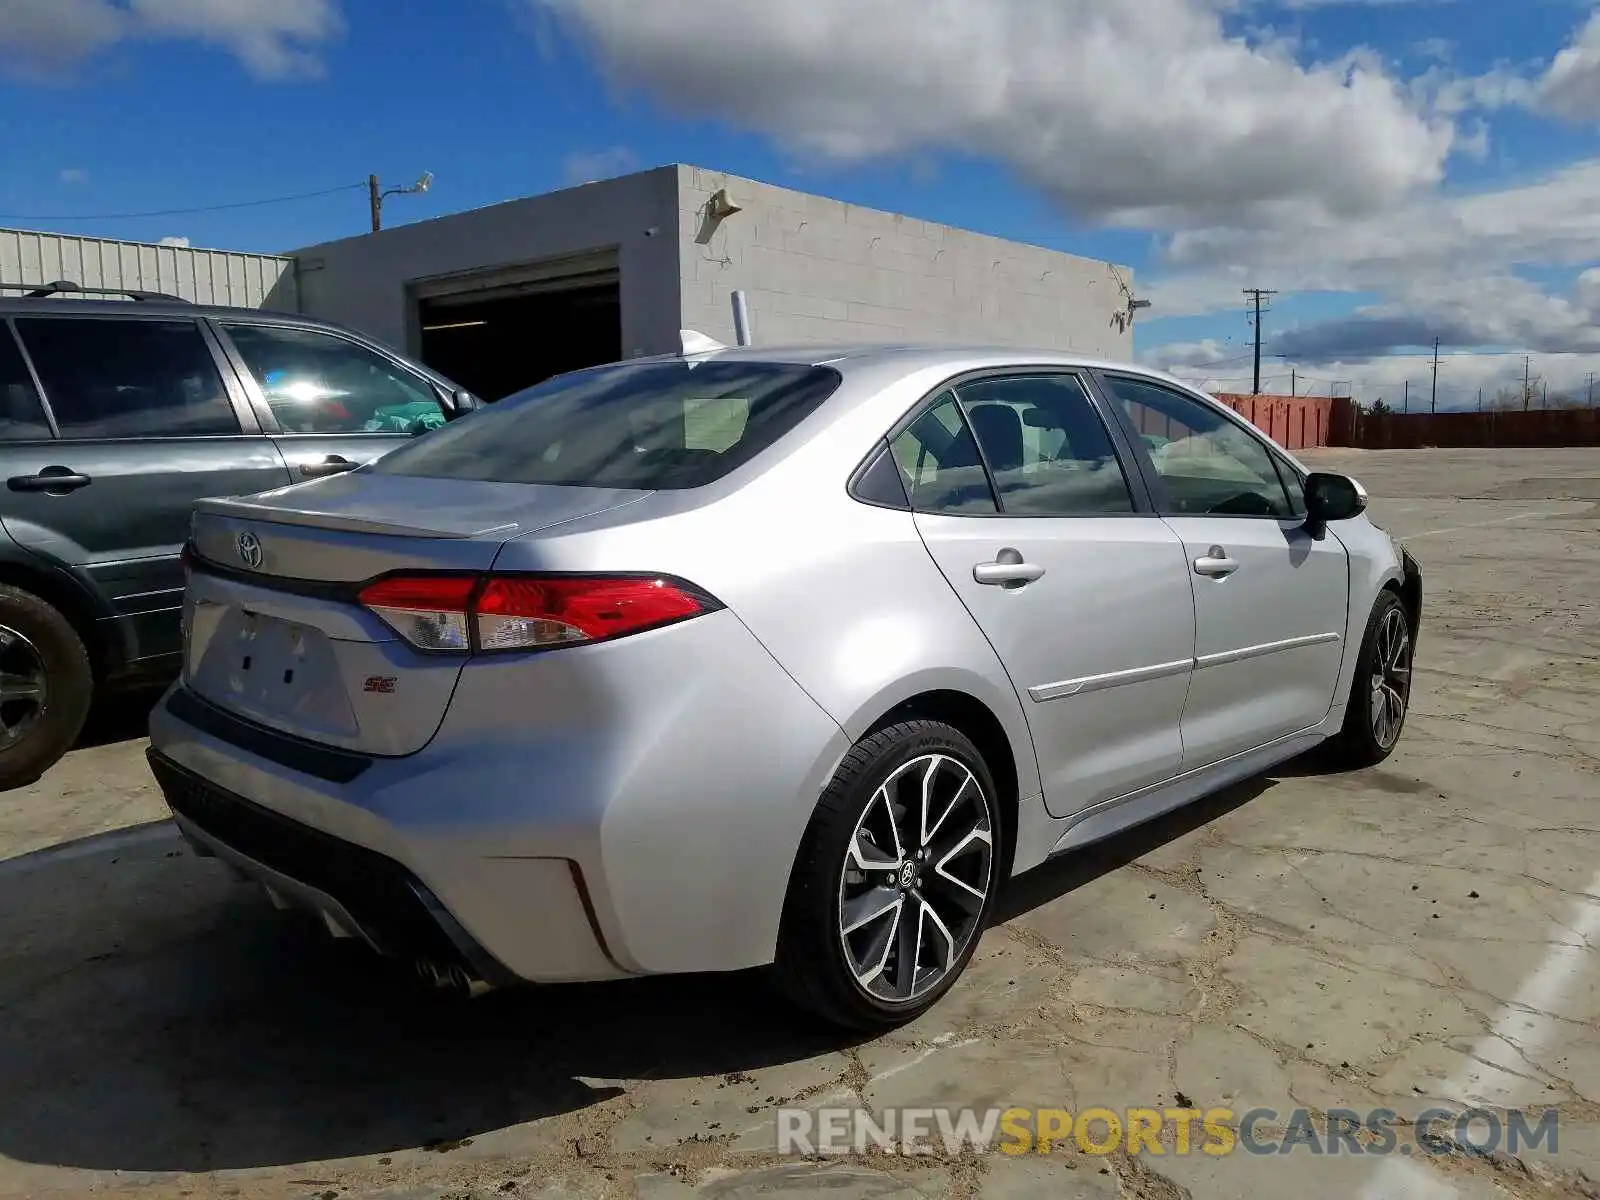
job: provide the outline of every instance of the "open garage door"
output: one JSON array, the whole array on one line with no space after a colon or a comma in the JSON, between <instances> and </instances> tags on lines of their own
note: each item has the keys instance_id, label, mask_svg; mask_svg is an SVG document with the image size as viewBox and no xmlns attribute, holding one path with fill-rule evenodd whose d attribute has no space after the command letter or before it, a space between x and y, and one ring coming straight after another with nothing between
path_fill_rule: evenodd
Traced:
<instances>
[{"instance_id":1,"label":"open garage door","mask_svg":"<svg viewBox=\"0 0 1600 1200\"><path fill-rule=\"evenodd\" d=\"M614 250L576 257L538 262L426 281L414 286L421 336L421 361L490 402L565 371L620 360L622 352L619 274Z\"/></svg>"}]
</instances>

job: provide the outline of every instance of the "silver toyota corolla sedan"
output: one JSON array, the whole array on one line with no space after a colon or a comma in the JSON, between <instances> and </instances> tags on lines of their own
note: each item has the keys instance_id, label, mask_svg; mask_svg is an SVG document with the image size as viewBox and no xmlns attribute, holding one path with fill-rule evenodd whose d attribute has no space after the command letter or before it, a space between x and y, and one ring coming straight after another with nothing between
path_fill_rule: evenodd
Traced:
<instances>
[{"instance_id":1,"label":"silver toyota corolla sedan","mask_svg":"<svg viewBox=\"0 0 1600 1200\"><path fill-rule=\"evenodd\" d=\"M1063 355L931 347L707 349L682 354L595 368L552 379L424 436L358 471L244 499L203 501L186 552L185 669L152 718L150 764L186 837L288 905L458 988L771 967L790 997L834 1023L867 1029L905 1021L934 1004L962 973L1006 879L1323 744L1347 764L1375 764L1392 752L1406 716L1422 586L1415 561L1363 515L1366 494L1348 477L1309 471L1225 407L1166 375Z\"/></svg>"}]
</instances>

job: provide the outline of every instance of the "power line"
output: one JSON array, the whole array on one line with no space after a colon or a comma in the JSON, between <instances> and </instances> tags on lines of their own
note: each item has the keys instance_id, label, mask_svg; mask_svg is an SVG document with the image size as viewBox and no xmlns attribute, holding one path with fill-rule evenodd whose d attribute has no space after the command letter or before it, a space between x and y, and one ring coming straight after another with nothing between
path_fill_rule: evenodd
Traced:
<instances>
[{"instance_id":1,"label":"power line","mask_svg":"<svg viewBox=\"0 0 1600 1200\"><path fill-rule=\"evenodd\" d=\"M0 214L0 221L65 222L119 220L198 214L255 207L305 200L365 188L369 185L365 181L321 190L276 197L198 207L134 212L62 216Z\"/></svg>"}]
</instances>

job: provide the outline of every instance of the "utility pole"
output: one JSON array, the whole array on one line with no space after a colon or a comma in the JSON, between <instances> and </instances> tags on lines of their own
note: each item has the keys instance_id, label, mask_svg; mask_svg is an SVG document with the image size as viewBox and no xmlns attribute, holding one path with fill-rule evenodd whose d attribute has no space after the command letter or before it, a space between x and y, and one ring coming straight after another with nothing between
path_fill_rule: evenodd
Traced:
<instances>
[{"instance_id":1,"label":"utility pole","mask_svg":"<svg viewBox=\"0 0 1600 1200\"><path fill-rule=\"evenodd\" d=\"M1588 384L1586 405L1591 408L1594 406L1594 372L1590 371L1588 375Z\"/></svg>"},{"instance_id":2,"label":"utility pole","mask_svg":"<svg viewBox=\"0 0 1600 1200\"><path fill-rule=\"evenodd\" d=\"M1291 398L1297 397L1297 369L1291 366Z\"/></svg>"},{"instance_id":3,"label":"utility pole","mask_svg":"<svg viewBox=\"0 0 1600 1200\"><path fill-rule=\"evenodd\" d=\"M1530 374L1531 366L1531 356L1525 356L1525 361L1523 409L1525 412L1529 409L1531 402L1531 378Z\"/></svg>"},{"instance_id":4,"label":"utility pole","mask_svg":"<svg viewBox=\"0 0 1600 1200\"><path fill-rule=\"evenodd\" d=\"M1409 380L1407 379L1404 383L1403 406L1403 412L1409 413Z\"/></svg>"},{"instance_id":5,"label":"utility pole","mask_svg":"<svg viewBox=\"0 0 1600 1200\"><path fill-rule=\"evenodd\" d=\"M1436 337L1434 343L1434 352L1432 364L1432 381L1430 397L1430 413L1436 413L1437 387L1440 339Z\"/></svg>"},{"instance_id":6,"label":"utility pole","mask_svg":"<svg viewBox=\"0 0 1600 1200\"><path fill-rule=\"evenodd\" d=\"M434 180L431 172L424 172L415 184L405 187L397 187L380 191L379 177L375 174L369 175L368 184L371 231L375 233L381 231L381 213L383 201L389 195L426 193Z\"/></svg>"},{"instance_id":7,"label":"utility pole","mask_svg":"<svg viewBox=\"0 0 1600 1200\"><path fill-rule=\"evenodd\" d=\"M1478 397L1477 410L1481 413L1483 410L1483 389L1481 386L1478 390Z\"/></svg>"},{"instance_id":8,"label":"utility pole","mask_svg":"<svg viewBox=\"0 0 1600 1200\"><path fill-rule=\"evenodd\" d=\"M1548 409L1548 380L1541 380L1541 389L1542 393L1541 406L1544 409Z\"/></svg>"},{"instance_id":9,"label":"utility pole","mask_svg":"<svg viewBox=\"0 0 1600 1200\"><path fill-rule=\"evenodd\" d=\"M1255 331L1254 342L1254 362L1253 395L1260 395L1262 339L1261 317L1263 310L1263 298L1277 294L1273 289L1248 288L1243 290L1243 294L1251 298L1253 305L1253 322Z\"/></svg>"}]
</instances>

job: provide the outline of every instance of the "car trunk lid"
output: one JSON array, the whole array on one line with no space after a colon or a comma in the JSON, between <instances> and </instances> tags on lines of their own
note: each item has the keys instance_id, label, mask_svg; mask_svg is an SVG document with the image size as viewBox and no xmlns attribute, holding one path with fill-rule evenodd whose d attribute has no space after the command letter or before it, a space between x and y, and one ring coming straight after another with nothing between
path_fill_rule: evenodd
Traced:
<instances>
[{"instance_id":1,"label":"car trunk lid","mask_svg":"<svg viewBox=\"0 0 1600 1200\"><path fill-rule=\"evenodd\" d=\"M192 529L193 567L185 597L184 683L202 699L253 722L306 740L379 755L409 755L428 743L442 720L466 655L419 652L356 600L362 583L396 572L483 572L491 568L505 541L634 502L651 493L615 489L504 484L382 476L357 472L250 497L202 500L196 507Z\"/></svg>"}]
</instances>

